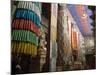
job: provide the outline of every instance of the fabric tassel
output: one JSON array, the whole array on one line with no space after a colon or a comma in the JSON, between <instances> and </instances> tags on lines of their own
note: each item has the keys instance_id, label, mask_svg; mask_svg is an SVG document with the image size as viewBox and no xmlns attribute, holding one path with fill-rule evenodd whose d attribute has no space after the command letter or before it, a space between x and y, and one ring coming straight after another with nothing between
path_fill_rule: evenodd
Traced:
<instances>
[{"instance_id":1,"label":"fabric tassel","mask_svg":"<svg viewBox=\"0 0 100 75\"><path fill-rule=\"evenodd\" d=\"M12 53L18 53L31 54L29 55L36 56L37 54L37 46L34 45L29 43L22 42L18 42L12 41L12 46L11 44L12 48L11 46L12 49Z\"/></svg>"},{"instance_id":2,"label":"fabric tassel","mask_svg":"<svg viewBox=\"0 0 100 75\"><path fill-rule=\"evenodd\" d=\"M38 45L38 37L32 32L25 30L12 30L12 40L21 41L29 42L35 44L37 47Z\"/></svg>"},{"instance_id":3,"label":"fabric tassel","mask_svg":"<svg viewBox=\"0 0 100 75\"><path fill-rule=\"evenodd\" d=\"M15 29L24 29L33 31L38 37L40 33L40 32L38 27L30 20L19 19L15 19L14 22L13 24L12 22L12 28ZM20 23L18 26L17 22L21 22Z\"/></svg>"},{"instance_id":4,"label":"fabric tassel","mask_svg":"<svg viewBox=\"0 0 100 75\"><path fill-rule=\"evenodd\" d=\"M19 2L17 9L18 8L19 8L31 10L35 12L39 17L41 20L41 7L40 3L36 3L28 2Z\"/></svg>"},{"instance_id":5,"label":"fabric tassel","mask_svg":"<svg viewBox=\"0 0 100 75\"><path fill-rule=\"evenodd\" d=\"M16 15L15 14L15 19L18 18L20 19L21 18L29 20L31 20L38 26L40 26L40 22L41 22L39 17L36 13L29 10L23 9L17 9L15 13ZM37 22L37 20L38 20L38 21Z\"/></svg>"}]
</instances>

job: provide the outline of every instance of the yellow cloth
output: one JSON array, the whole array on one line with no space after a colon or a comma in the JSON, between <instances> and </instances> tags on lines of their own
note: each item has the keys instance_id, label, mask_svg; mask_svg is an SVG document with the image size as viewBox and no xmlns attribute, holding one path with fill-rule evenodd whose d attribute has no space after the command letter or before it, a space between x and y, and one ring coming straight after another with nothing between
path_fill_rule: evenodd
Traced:
<instances>
[{"instance_id":1,"label":"yellow cloth","mask_svg":"<svg viewBox=\"0 0 100 75\"><path fill-rule=\"evenodd\" d=\"M37 54L37 46L36 46L33 44L25 42L20 42L12 41L11 45L12 51L12 53L19 53L28 54L34 56L38 55Z\"/></svg>"}]
</instances>

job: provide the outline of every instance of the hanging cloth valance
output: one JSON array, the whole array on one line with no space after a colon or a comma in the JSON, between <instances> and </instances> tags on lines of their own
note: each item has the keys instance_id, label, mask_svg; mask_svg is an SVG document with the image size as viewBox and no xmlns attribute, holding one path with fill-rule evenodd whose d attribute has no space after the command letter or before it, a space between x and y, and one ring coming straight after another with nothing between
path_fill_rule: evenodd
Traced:
<instances>
[{"instance_id":1,"label":"hanging cloth valance","mask_svg":"<svg viewBox=\"0 0 100 75\"><path fill-rule=\"evenodd\" d=\"M38 3L27 2L23 1L21 3L20 1L17 7L17 8L21 8L31 10L35 12L39 17L41 20L41 4L40 3L36 4Z\"/></svg>"},{"instance_id":2,"label":"hanging cloth valance","mask_svg":"<svg viewBox=\"0 0 100 75\"><path fill-rule=\"evenodd\" d=\"M12 41L11 45L12 53L19 53L28 54L34 56L38 55L37 54L37 46L34 45L29 43L24 42L20 42Z\"/></svg>"},{"instance_id":3,"label":"hanging cloth valance","mask_svg":"<svg viewBox=\"0 0 100 75\"><path fill-rule=\"evenodd\" d=\"M38 26L42 25L39 23L41 22L39 16L34 12L30 10L24 9L17 9L15 13L15 15L14 19L19 18L23 19L22 18L24 19L31 20Z\"/></svg>"},{"instance_id":4,"label":"hanging cloth valance","mask_svg":"<svg viewBox=\"0 0 100 75\"><path fill-rule=\"evenodd\" d=\"M38 37L40 33L40 32L39 28L30 20L20 19L14 19L13 23L12 24L12 28L15 29L21 29L30 30L34 32Z\"/></svg>"},{"instance_id":5,"label":"hanging cloth valance","mask_svg":"<svg viewBox=\"0 0 100 75\"><path fill-rule=\"evenodd\" d=\"M29 42L34 44L34 45L38 46L38 38L33 32L25 30L12 30L12 40L21 41Z\"/></svg>"}]
</instances>

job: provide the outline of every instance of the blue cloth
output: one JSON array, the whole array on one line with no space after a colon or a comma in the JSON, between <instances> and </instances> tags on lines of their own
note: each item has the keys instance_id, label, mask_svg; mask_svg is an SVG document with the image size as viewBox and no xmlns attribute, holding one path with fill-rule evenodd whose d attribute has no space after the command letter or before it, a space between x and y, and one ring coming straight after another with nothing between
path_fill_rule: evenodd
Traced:
<instances>
[{"instance_id":1,"label":"blue cloth","mask_svg":"<svg viewBox=\"0 0 100 75\"><path fill-rule=\"evenodd\" d=\"M40 19L38 15L33 11L26 9L20 9L18 8L15 13L15 17L13 18L21 18L31 20L36 24L34 25L40 26L41 24L40 23Z\"/></svg>"}]
</instances>

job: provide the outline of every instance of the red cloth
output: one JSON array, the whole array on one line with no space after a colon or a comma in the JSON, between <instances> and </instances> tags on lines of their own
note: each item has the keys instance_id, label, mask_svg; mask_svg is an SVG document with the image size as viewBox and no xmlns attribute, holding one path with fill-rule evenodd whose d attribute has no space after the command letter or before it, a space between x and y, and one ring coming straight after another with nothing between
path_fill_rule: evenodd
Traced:
<instances>
[{"instance_id":1,"label":"red cloth","mask_svg":"<svg viewBox=\"0 0 100 75\"><path fill-rule=\"evenodd\" d=\"M17 29L24 29L33 31L38 37L40 32L40 31L38 27L30 20L20 19L15 19L12 24L12 28Z\"/></svg>"}]
</instances>

